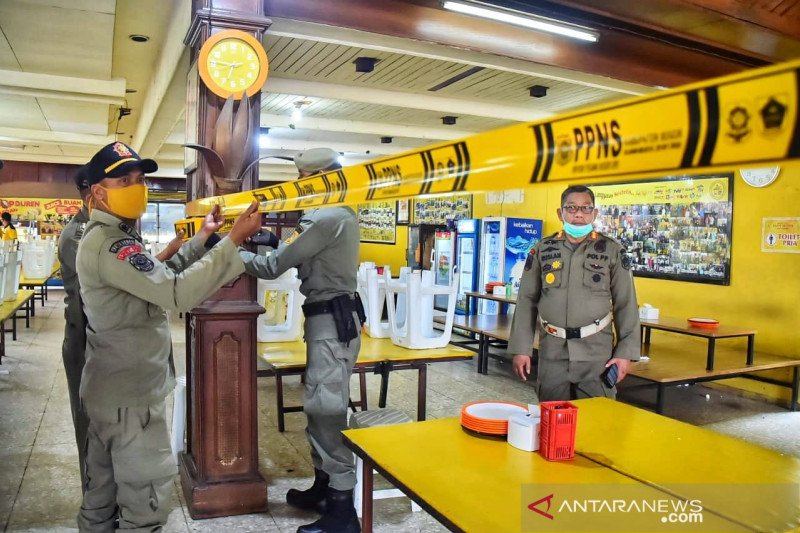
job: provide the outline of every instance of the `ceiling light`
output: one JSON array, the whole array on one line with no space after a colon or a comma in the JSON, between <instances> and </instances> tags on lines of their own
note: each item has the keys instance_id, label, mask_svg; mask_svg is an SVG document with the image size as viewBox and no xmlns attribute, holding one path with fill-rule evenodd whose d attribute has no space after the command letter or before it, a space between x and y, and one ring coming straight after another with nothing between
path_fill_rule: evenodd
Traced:
<instances>
[{"instance_id":1,"label":"ceiling light","mask_svg":"<svg viewBox=\"0 0 800 533\"><path fill-rule=\"evenodd\" d=\"M4 145L0 145L0 150L5 151L24 151L26 146L22 145L18 146Z\"/></svg>"},{"instance_id":2,"label":"ceiling light","mask_svg":"<svg viewBox=\"0 0 800 533\"><path fill-rule=\"evenodd\" d=\"M262 132L259 136L259 147L262 149L268 148L270 145L271 141L268 135L263 133Z\"/></svg>"},{"instance_id":3,"label":"ceiling light","mask_svg":"<svg viewBox=\"0 0 800 533\"><path fill-rule=\"evenodd\" d=\"M150 37L145 35L137 34L131 34L130 36L129 34L129 39L137 43L142 43L146 42L150 40Z\"/></svg>"},{"instance_id":4,"label":"ceiling light","mask_svg":"<svg viewBox=\"0 0 800 533\"><path fill-rule=\"evenodd\" d=\"M442 116L444 117L441 117L443 125L455 125L457 120L457 117L453 116Z\"/></svg>"},{"instance_id":5,"label":"ceiling light","mask_svg":"<svg viewBox=\"0 0 800 533\"><path fill-rule=\"evenodd\" d=\"M589 28L584 27L524 12L504 8L490 4L469 0L463 0L457 1L447 0L442 3L444 9L460 13L488 19L569 37L580 40L591 42L597 42L599 38L599 33Z\"/></svg>"},{"instance_id":6,"label":"ceiling light","mask_svg":"<svg viewBox=\"0 0 800 533\"><path fill-rule=\"evenodd\" d=\"M310 104L312 102L304 100L293 102L294 108L291 114L291 117L294 122L300 121L303 117L303 107Z\"/></svg>"},{"instance_id":7,"label":"ceiling light","mask_svg":"<svg viewBox=\"0 0 800 533\"><path fill-rule=\"evenodd\" d=\"M392 143L393 138L389 136L383 136L382 138L381 136L380 142L384 144L388 144Z\"/></svg>"}]
</instances>

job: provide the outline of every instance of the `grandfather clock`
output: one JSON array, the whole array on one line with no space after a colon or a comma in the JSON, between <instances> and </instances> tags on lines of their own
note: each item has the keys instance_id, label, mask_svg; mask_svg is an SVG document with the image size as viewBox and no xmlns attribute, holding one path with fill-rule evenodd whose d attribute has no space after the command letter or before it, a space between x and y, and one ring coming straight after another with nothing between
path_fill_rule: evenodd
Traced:
<instances>
[{"instance_id":1,"label":"grandfather clock","mask_svg":"<svg viewBox=\"0 0 800 533\"><path fill-rule=\"evenodd\" d=\"M256 317L264 310L255 303L256 280L243 274L232 281L186 316L187 376L187 451L179 456L179 470L183 491L191 516L196 519L267 511L267 484L258 470L256 383ZM222 31L240 30L260 41L271 22L263 14L263 0L192 0L192 23L184 42L191 48L192 63L187 84L187 142L210 146L216 134L215 124L226 99L212 91L210 84L198 79L198 62L202 45ZM187 197L191 200L227 192L219 190L203 158L187 157ZM248 103L250 128L259 131L260 97L257 90ZM242 190L254 189L258 183L258 164L254 166L242 182ZM258 155L257 135L248 139L247 161ZM228 60L217 80L222 83L230 65L239 64Z\"/></svg>"}]
</instances>

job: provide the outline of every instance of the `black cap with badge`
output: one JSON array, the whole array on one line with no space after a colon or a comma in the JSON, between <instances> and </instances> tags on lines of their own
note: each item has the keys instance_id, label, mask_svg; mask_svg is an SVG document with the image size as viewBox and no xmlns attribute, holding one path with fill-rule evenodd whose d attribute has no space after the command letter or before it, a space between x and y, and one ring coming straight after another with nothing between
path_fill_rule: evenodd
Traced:
<instances>
[{"instance_id":1,"label":"black cap with badge","mask_svg":"<svg viewBox=\"0 0 800 533\"><path fill-rule=\"evenodd\" d=\"M140 170L146 174L154 172L158 169L157 163L151 159L141 159L133 149L121 142L114 142L104 147L94 155L88 165L88 185L93 185L106 178L115 178L123 176L136 169Z\"/></svg>"}]
</instances>

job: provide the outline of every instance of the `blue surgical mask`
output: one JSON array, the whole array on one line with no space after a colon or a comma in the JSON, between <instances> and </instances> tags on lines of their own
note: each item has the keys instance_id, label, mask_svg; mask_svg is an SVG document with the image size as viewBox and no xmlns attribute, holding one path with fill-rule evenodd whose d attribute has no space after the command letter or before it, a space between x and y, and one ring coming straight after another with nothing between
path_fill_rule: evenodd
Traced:
<instances>
[{"instance_id":1,"label":"blue surgical mask","mask_svg":"<svg viewBox=\"0 0 800 533\"><path fill-rule=\"evenodd\" d=\"M580 238L584 237L590 233L593 229L593 224L589 223L584 225L575 225L564 221L563 224L564 231L570 236L574 238Z\"/></svg>"}]
</instances>

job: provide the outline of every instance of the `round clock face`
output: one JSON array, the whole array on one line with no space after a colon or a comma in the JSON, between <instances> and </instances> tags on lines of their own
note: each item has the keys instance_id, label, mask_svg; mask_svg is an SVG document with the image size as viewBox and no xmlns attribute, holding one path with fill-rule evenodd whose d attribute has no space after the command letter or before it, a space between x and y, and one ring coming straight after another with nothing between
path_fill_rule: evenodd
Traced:
<instances>
[{"instance_id":1,"label":"round clock face","mask_svg":"<svg viewBox=\"0 0 800 533\"><path fill-rule=\"evenodd\" d=\"M233 30L229 30L214 35L206 41L201 49L199 60L200 74L207 86L217 95L226 98L231 95L238 99L246 92L250 96L256 93L261 87L266 79L268 65L263 48L258 41L247 34Z\"/></svg>"}]
</instances>

